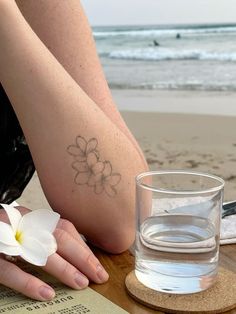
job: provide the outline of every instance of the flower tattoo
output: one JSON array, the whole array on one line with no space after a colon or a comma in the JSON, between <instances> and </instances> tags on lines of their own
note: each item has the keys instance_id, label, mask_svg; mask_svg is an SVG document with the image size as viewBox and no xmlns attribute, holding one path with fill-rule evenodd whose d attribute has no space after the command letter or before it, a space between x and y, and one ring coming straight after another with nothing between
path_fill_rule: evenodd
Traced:
<instances>
[{"instance_id":1,"label":"flower tattoo","mask_svg":"<svg viewBox=\"0 0 236 314\"><path fill-rule=\"evenodd\" d=\"M67 151L74 159L72 164L72 168L76 171L74 182L78 185L87 185L93 188L96 194L100 194L104 192L110 197L114 197L117 193L116 187L121 179L121 175L118 173L113 173L111 163L108 161L102 161L99 156L97 149L98 142L94 137L87 142L82 136L77 136L75 144L67 146Z\"/></svg>"}]
</instances>

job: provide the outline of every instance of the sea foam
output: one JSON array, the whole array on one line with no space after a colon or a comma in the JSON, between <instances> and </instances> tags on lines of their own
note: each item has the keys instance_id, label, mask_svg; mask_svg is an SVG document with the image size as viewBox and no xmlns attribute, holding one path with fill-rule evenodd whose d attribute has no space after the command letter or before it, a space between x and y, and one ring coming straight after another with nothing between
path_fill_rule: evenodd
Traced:
<instances>
[{"instance_id":1,"label":"sea foam","mask_svg":"<svg viewBox=\"0 0 236 314\"><path fill-rule=\"evenodd\" d=\"M112 51L107 55L111 58L117 59L138 60L154 61L171 60L205 60L228 61L236 61L236 52L217 52L213 51L195 50L180 50L160 48L142 48L144 49L121 50Z\"/></svg>"}]
</instances>

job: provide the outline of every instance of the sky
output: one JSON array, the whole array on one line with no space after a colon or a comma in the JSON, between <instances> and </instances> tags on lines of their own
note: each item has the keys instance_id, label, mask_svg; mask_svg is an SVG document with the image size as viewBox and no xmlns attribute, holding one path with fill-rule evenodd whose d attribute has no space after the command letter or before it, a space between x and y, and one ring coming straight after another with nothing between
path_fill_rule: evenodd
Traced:
<instances>
[{"instance_id":1,"label":"sky","mask_svg":"<svg viewBox=\"0 0 236 314\"><path fill-rule=\"evenodd\" d=\"M83 5L91 25L95 26L104 25L130 25L163 24L187 24L210 23L236 23L236 0L82 0Z\"/></svg>"}]
</instances>

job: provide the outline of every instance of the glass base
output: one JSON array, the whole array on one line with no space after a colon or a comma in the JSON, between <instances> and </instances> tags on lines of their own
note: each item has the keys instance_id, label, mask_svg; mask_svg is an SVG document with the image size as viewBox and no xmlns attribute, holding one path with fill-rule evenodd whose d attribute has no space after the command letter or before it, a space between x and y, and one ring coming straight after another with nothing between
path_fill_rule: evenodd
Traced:
<instances>
[{"instance_id":1,"label":"glass base","mask_svg":"<svg viewBox=\"0 0 236 314\"><path fill-rule=\"evenodd\" d=\"M135 269L135 274L137 278L141 283L147 287L157 291L166 293L175 294L190 294L200 292L205 290L211 287L215 283L217 276L216 272L208 274L204 276L191 276L187 277L173 276L174 275L169 276L164 274L158 273L154 275L145 273Z\"/></svg>"}]
</instances>

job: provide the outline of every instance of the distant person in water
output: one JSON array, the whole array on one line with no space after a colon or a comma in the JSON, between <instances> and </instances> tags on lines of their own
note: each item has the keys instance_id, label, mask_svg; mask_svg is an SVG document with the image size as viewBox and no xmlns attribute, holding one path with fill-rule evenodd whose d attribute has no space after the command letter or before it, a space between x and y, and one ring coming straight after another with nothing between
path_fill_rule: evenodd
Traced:
<instances>
[{"instance_id":1,"label":"distant person in water","mask_svg":"<svg viewBox=\"0 0 236 314\"><path fill-rule=\"evenodd\" d=\"M155 46L160 46L160 44L155 40L153 40L154 47Z\"/></svg>"},{"instance_id":2,"label":"distant person in water","mask_svg":"<svg viewBox=\"0 0 236 314\"><path fill-rule=\"evenodd\" d=\"M178 32L176 35L176 39L180 39L181 37L181 36Z\"/></svg>"}]
</instances>

